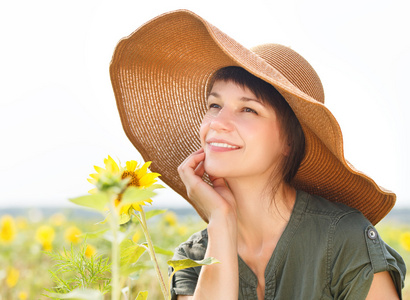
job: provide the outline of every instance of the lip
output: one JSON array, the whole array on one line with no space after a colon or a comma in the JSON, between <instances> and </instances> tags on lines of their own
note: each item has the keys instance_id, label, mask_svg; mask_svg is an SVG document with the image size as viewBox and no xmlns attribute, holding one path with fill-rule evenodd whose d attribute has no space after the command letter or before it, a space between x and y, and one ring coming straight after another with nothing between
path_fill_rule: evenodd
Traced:
<instances>
[{"instance_id":1,"label":"lip","mask_svg":"<svg viewBox=\"0 0 410 300\"><path fill-rule=\"evenodd\" d=\"M206 144L208 149L215 152L228 152L237 150L241 148L241 147L226 140L220 139L211 138L211 139L206 140Z\"/></svg>"}]
</instances>

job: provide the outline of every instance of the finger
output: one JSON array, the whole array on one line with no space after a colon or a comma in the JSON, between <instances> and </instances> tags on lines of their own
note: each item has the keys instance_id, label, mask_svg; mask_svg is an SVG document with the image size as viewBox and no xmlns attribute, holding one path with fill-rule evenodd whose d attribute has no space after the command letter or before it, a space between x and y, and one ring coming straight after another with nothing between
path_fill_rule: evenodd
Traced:
<instances>
[{"instance_id":1,"label":"finger","mask_svg":"<svg viewBox=\"0 0 410 300\"><path fill-rule=\"evenodd\" d=\"M203 151L197 151L189 156L178 168L178 172L182 180L185 184L188 183L188 180L191 180L198 176L203 177L199 175L196 173L200 174L202 171L203 166L198 167L203 161L205 157L205 155Z\"/></svg>"},{"instance_id":2,"label":"finger","mask_svg":"<svg viewBox=\"0 0 410 300\"><path fill-rule=\"evenodd\" d=\"M209 177L214 187L227 187L227 185L224 179L225 178L210 176Z\"/></svg>"},{"instance_id":3,"label":"finger","mask_svg":"<svg viewBox=\"0 0 410 300\"><path fill-rule=\"evenodd\" d=\"M195 174L200 177L202 177L204 175L205 171L204 165L204 161L201 161L197 166L195 169Z\"/></svg>"},{"instance_id":4,"label":"finger","mask_svg":"<svg viewBox=\"0 0 410 300\"><path fill-rule=\"evenodd\" d=\"M187 168L195 170L199 163L203 161L205 158L205 153L203 152L197 151L190 155L181 165L183 169Z\"/></svg>"}]
</instances>

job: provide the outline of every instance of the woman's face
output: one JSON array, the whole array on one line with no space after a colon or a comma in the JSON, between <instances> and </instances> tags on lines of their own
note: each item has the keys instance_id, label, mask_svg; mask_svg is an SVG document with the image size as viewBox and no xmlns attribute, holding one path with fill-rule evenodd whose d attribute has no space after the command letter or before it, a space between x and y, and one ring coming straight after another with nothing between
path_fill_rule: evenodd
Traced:
<instances>
[{"instance_id":1,"label":"woman's face","mask_svg":"<svg viewBox=\"0 0 410 300\"><path fill-rule=\"evenodd\" d=\"M215 177L231 178L266 175L269 176L281 161L287 150L283 145L280 133L279 121L273 108L256 97L248 88L244 88L230 81L218 81L214 84L207 101L208 110L204 117L200 131L201 142L205 152L205 160L204 165L207 173Z\"/></svg>"}]
</instances>

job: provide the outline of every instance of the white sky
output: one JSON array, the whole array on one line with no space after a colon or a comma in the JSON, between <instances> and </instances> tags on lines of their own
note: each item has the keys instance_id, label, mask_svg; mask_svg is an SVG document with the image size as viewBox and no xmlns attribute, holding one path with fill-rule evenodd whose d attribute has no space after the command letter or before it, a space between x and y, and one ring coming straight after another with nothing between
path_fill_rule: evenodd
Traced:
<instances>
[{"instance_id":1,"label":"white sky","mask_svg":"<svg viewBox=\"0 0 410 300\"><path fill-rule=\"evenodd\" d=\"M408 91L410 62L409 8L405 1L353 0L342 1L310 0L194 1L69 0L1 1L0 8L0 125L0 207L48 205L68 205L68 198L85 194L91 187L86 180L94 165L102 165L103 158L109 154L122 160L140 159L139 155L123 133L110 82L108 68L115 46L120 39L128 35L145 22L161 13L180 8L186 8L195 12L247 47L269 42L280 43L291 47L307 59L319 74L324 85L327 105L339 121L344 135L346 157L355 167L369 175L379 184L397 193L397 207L410 207L410 193L408 187L410 180L410 147L409 132L410 126L405 117L410 108ZM153 200L159 205L184 205L185 201L170 191Z\"/></svg>"}]
</instances>

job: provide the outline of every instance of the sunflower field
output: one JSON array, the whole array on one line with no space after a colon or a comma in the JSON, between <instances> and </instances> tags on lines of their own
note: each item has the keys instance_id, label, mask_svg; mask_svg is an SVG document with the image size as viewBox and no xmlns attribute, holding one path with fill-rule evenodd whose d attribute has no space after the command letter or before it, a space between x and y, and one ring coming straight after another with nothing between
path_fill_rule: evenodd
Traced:
<instances>
[{"instance_id":1,"label":"sunflower field","mask_svg":"<svg viewBox=\"0 0 410 300\"><path fill-rule=\"evenodd\" d=\"M109 243L103 235L89 234L100 230L100 216L81 210L67 209L53 212L49 210L31 209L0 216L0 300L50 299L47 292L57 285L53 279L51 271L56 272L56 261L49 253L64 254L64 248L67 252L74 251L80 251L83 247L86 260L98 256L108 257L110 247ZM168 251L158 255L163 274L167 275L167 266L166 261L171 258L173 250L193 233L205 228L205 223L196 216L194 212L182 214L169 210L150 219L149 224L152 238L155 244ZM163 299L155 274L148 255L144 254L141 258L141 269L128 279L129 295L138 291L149 291L148 299ZM410 224L386 222L382 222L377 227L383 239L398 251L406 261L406 266L410 265ZM137 229L131 239L137 242L144 239L142 230ZM407 278L403 299L410 299L410 282Z\"/></svg>"},{"instance_id":2,"label":"sunflower field","mask_svg":"<svg viewBox=\"0 0 410 300\"><path fill-rule=\"evenodd\" d=\"M56 282L53 278L53 273L67 282L74 274L69 270L58 271L58 259L73 254L85 254L79 261L84 265L94 259L95 265L98 258L109 258L110 246L109 236L101 233L101 216L76 209L67 209L51 213L47 210L32 209L12 214L2 214L0 218L0 300L53 299L47 290L51 290L61 284ZM205 223L193 214L176 214L173 210L166 211L160 210L161 214L151 218L148 223L153 242L161 250L157 255L163 274L167 278L167 260L171 259L174 249L193 233L205 228ZM127 289L121 293L130 295L129 299L134 300L138 291L149 291L148 299L163 299L159 285L149 256L146 252L139 260L139 266L127 280ZM136 226L132 239L135 243L144 242L144 235L140 227ZM109 270L101 266L94 266L94 271L100 267L103 272L101 276L103 280L110 277ZM101 282L96 282L91 287L96 289ZM123 226L130 227L131 223ZM126 228L120 230L125 232Z\"/></svg>"},{"instance_id":3,"label":"sunflower field","mask_svg":"<svg viewBox=\"0 0 410 300\"><path fill-rule=\"evenodd\" d=\"M94 187L89 194L69 200L84 208L44 209L38 208L0 211L0 300L52 299L123 300L169 299L168 265L176 270L219 262L212 258L201 261L184 260L172 261L173 252L176 247L194 233L205 228L206 224L198 217L193 209L168 210L155 208L152 198L156 195L154 190L163 187L156 182L160 174L148 172L149 162L140 165L135 161L128 161L124 168L109 156L104 162L104 167L94 166L96 173L91 174L88 180ZM403 256L407 266L410 264L410 223L405 215L401 218L386 218L377 227L383 239ZM406 281L403 299L410 299L410 279Z\"/></svg>"}]
</instances>

